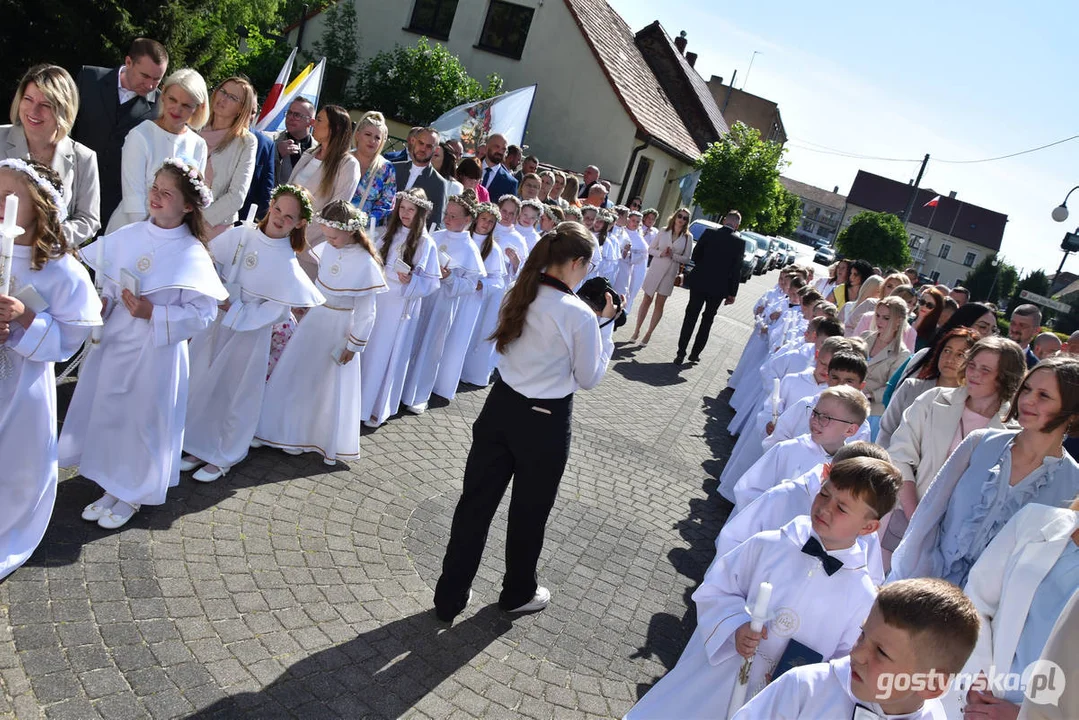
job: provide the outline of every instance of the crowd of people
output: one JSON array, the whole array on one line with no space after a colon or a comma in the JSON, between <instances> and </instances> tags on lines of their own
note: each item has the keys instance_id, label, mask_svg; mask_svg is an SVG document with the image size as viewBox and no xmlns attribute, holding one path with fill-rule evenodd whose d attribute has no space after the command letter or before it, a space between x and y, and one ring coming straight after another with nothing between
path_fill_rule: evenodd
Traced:
<instances>
[{"instance_id":1,"label":"crowd of people","mask_svg":"<svg viewBox=\"0 0 1079 720\"><path fill-rule=\"evenodd\" d=\"M472 156L430 127L413 128L402 151L385 155L386 118L371 111L354 123L344 108L294 100L277 138L251 129L259 110L255 89L245 77L229 77L211 91L195 69L169 70L164 46L139 38L120 68L83 68L76 78L52 64L32 67L19 83L8 126L0 127L0 197L17 196L19 234L0 298L0 456L21 458L3 474L0 578L18 568L40 543L53 511L59 466L75 466L103 492L81 515L105 529L121 528L144 506L162 505L183 471L199 482L218 481L258 446L321 456L328 465L360 458L361 426L377 428L400 410L421 415L435 395L452 402L460 382L493 387L478 421L434 603L439 617L449 622L467 606L492 516L514 478L502 607L519 613L544 609L551 596L535 579L544 530L568 456L573 392L598 385L611 357L616 316L638 309L630 342L649 343L676 285L690 292L674 362L699 362L718 308L735 300L742 249L736 210L694 244L685 207L660 224L657 210L614 204L596 166L578 176L547 168L496 133ZM996 310L959 288L919 284L917 273L883 271L857 259L839 261L818 279L810 267L791 265L754 307L755 327L730 381L735 447L718 485L734 510L716 541L716 558L694 596L699 624L676 667L644 696L628 717L719 715L740 684L749 687L739 718L880 716L1015 717L1023 692L883 689L884 675L986 673L990 662L1019 672L1042 654L1079 583L1079 468L1067 448L1079 408L1079 334L1065 343L1042 331L1038 307L1022 304L1011 313L1008 338L998 337ZM58 436L54 366L86 346L66 420ZM601 277L601 301L588 305L574 291ZM1019 597L1005 590L1017 576L1029 586ZM746 608L768 605L760 619Z\"/></svg>"},{"instance_id":2,"label":"crowd of people","mask_svg":"<svg viewBox=\"0 0 1079 720\"><path fill-rule=\"evenodd\" d=\"M756 324L729 382L734 416L727 429L738 441L722 472L718 490L734 507L716 539L716 556L693 596L698 625L677 663L628 713L627 718L724 717L759 720L777 718L1013 718L1058 701L1048 717L1069 717L1079 712L1074 695L1060 699L1057 691L1038 697L1050 678L1034 665L1041 657L1061 659L1060 644L1074 643L1075 600L1079 595L1079 471L1068 436L1079 427L1079 348L1039 329L1042 319L1036 305L1020 305L1012 311L1007 338L999 336L995 307L973 301L963 287L920 285L915 271L888 272L859 259L837 261L824 277L814 278L813 267L789 266L754 307Z\"/></svg>"}]
</instances>

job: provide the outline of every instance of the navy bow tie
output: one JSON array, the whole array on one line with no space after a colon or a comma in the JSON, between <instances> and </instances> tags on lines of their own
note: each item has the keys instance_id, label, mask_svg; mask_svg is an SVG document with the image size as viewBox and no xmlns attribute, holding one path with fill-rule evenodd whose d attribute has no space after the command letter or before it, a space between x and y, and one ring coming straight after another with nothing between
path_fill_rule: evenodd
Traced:
<instances>
[{"instance_id":1,"label":"navy bow tie","mask_svg":"<svg viewBox=\"0 0 1079 720\"><path fill-rule=\"evenodd\" d=\"M843 566L843 562L827 553L819 541L815 537L810 537L800 550L806 554L820 559L828 576L831 576L840 570Z\"/></svg>"}]
</instances>

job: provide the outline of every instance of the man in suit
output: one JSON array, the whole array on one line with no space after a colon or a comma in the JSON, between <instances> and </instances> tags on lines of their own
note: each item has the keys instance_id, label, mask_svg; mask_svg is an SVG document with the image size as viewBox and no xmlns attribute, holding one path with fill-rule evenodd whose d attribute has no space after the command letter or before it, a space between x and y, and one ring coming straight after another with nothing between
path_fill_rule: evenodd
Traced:
<instances>
[{"instance_id":1,"label":"man in suit","mask_svg":"<svg viewBox=\"0 0 1079 720\"><path fill-rule=\"evenodd\" d=\"M167 70L168 56L164 46L152 39L138 38L132 44L123 66L116 68L82 66L76 80L80 101L79 113L71 133L72 138L96 152L100 182L100 218L109 218L122 199L121 164L123 143L129 131L144 120L156 118L156 106L160 93L157 89Z\"/></svg>"},{"instance_id":2,"label":"man in suit","mask_svg":"<svg viewBox=\"0 0 1079 720\"><path fill-rule=\"evenodd\" d=\"M722 228L706 230L693 248L692 259L695 266L685 282L690 294L679 339L675 363L682 364L699 316L703 314L689 358L689 362L698 362L702 351L706 345L713 321L721 303L730 304L734 302L739 285L741 264L744 251L744 240L737 231L741 218L740 213L732 210L724 218Z\"/></svg>"},{"instance_id":3,"label":"man in suit","mask_svg":"<svg viewBox=\"0 0 1079 720\"><path fill-rule=\"evenodd\" d=\"M287 183L293 170L305 152L313 147L315 143L311 132L315 121L316 109L311 101L303 97L298 97L290 104L285 116L285 129L278 134L275 139L276 146L274 176L279 183Z\"/></svg>"},{"instance_id":4,"label":"man in suit","mask_svg":"<svg viewBox=\"0 0 1079 720\"><path fill-rule=\"evenodd\" d=\"M518 182L504 164L507 145L506 139L503 135L496 133L488 137L486 145L486 152L482 166L482 176L480 182L488 191L492 201L497 202L498 198L508 194L516 194L518 187Z\"/></svg>"},{"instance_id":5,"label":"man in suit","mask_svg":"<svg viewBox=\"0 0 1079 720\"><path fill-rule=\"evenodd\" d=\"M269 205L271 192L275 184L275 144L272 138L253 128L259 113L259 106L256 101L251 114L251 131L257 140L256 164L249 190L239 214L241 219L246 219L250 206L256 205L256 218L260 219L266 215Z\"/></svg>"},{"instance_id":6,"label":"man in suit","mask_svg":"<svg viewBox=\"0 0 1079 720\"><path fill-rule=\"evenodd\" d=\"M434 223L440 227L447 200L447 183L430 164L440 140L440 133L432 128L422 128L419 132L415 133L409 141L408 149L411 159L393 163L396 175L396 184L399 189L405 190L417 187L424 190L428 198L433 204L433 208L427 219L428 224Z\"/></svg>"},{"instance_id":7,"label":"man in suit","mask_svg":"<svg viewBox=\"0 0 1079 720\"><path fill-rule=\"evenodd\" d=\"M421 125L411 128L406 137L406 146L396 151L388 151L383 153L384 158L392 163L401 162L409 160L409 148L415 136L424 129Z\"/></svg>"},{"instance_id":8,"label":"man in suit","mask_svg":"<svg viewBox=\"0 0 1079 720\"><path fill-rule=\"evenodd\" d=\"M1041 312L1038 307L1032 304L1022 304L1014 309L1009 324L1009 338L1018 343L1024 352L1028 368L1032 368L1039 360L1030 347L1030 342L1038 332L1042 321Z\"/></svg>"}]
</instances>

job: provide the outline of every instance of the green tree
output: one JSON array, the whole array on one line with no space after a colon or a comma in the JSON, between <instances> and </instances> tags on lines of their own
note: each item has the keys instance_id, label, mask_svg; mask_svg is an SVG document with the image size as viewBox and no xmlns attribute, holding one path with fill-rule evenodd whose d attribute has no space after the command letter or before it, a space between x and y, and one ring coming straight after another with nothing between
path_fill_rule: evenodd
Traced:
<instances>
[{"instance_id":1,"label":"green tree","mask_svg":"<svg viewBox=\"0 0 1079 720\"><path fill-rule=\"evenodd\" d=\"M891 267L902 268L911 264L912 259L909 249L907 232L901 220L893 214L866 211L854 216L849 225L840 232L836 241L836 249L846 257L862 259L881 267Z\"/></svg>"},{"instance_id":2,"label":"green tree","mask_svg":"<svg viewBox=\"0 0 1079 720\"><path fill-rule=\"evenodd\" d=\"M1011 313L1017 306L1030 302L1019 297L1020 293L1025 290L1039 295L1048 296L1050 291L1051 282L1043 270L1035 270L1023 277L1018 283L1009 301L1005 316L1010 317ZM1054 311L1044 307L1039 306L1042 312L1043 320L1043 325L1048 325L1054 315Z\"/></svg>"},{"instance_id":3,"label":"green tree","mask_svg":"<svg viewBox=\"0 0 1079 720\"><path fill-rule=\"evenodd\" d=\"M762 234L774 236L791 236L802 218L803 204L800 198L788 190L777 180L774 184L768 204L762 212L758 214L756 221L752 229Z\"/></svg>"},{"instance_id":4,"label":"green tree","mask_svg":"<svg viewBox=\"0 0 1079 720\"><path fill-rule=\"evenodd\" d=\"M760 214L767 212L781 170L785 165L783 147L774 141L761 141L760 132L738 121L730 129L728 134L710 146L697 160L696 167L701 173L694 195L694 202L708 215L723 215L734 208L741 212L745 226L755 226Z\"/></svg>"},{"instance_id":5,"label":"green tree","mask_svg":"<svg viewBox=\"0 0 1079 720\"><path fill-rule=\"evenodd\" d=\"M971 300L998 303L1000 298L1009 297L1014 293L1018 278L1018 273L1015 267L997 257L999 265L993 266L994 256L985 256L969 273L962 284L971 292Z\"/></svg>"},{"instance_id":6,"label":"green tree","mask_svg":"<svg viewBox=\"0 0 1079 720\"><path fill-rule=\"evenodd\" d=\"M320 103L350 105L352 101L352 80L357 74L359 63L359 43L356 27L356 10L351 0L343 0L333 4L323 11L326 31L312 46L315 53L313 59L323 56L327 58L327 66L320 98Z\"/></svg>"},{"instance_id":7,"label":"green tree","mask_svg":"<svg viewBox=\"0 0 1079 720\"><path fill-rule=\"evenodd\" d=\"M485 86L470 76L461 61L441 44L430 42L423 36L415 46L397 46L391 51L381 52L364 62L356 80L352 103L356 108L377 108L387 115L411 125L427 124L454 106L496 96L502 92L502 79L496 75L488 75Z\"/></svg>"}]
</instances>

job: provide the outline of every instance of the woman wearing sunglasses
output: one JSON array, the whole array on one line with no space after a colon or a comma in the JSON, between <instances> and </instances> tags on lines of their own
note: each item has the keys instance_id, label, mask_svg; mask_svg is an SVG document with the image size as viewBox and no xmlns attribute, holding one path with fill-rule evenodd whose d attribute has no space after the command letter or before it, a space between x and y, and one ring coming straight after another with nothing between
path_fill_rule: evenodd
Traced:
<instances>
[{"instance_id":1,"label":"woman wearing sunglasses","mask_svg":"<svg viewBox=\"0 0 1079 720\"><path fill-rule=\"evenodd\" d=\"M917 335L915 350L920 350L930 345L936 333L944 305L944 297L936 288L926 287L920 293L913 322Z\"/></svg>"}]
</instances>

